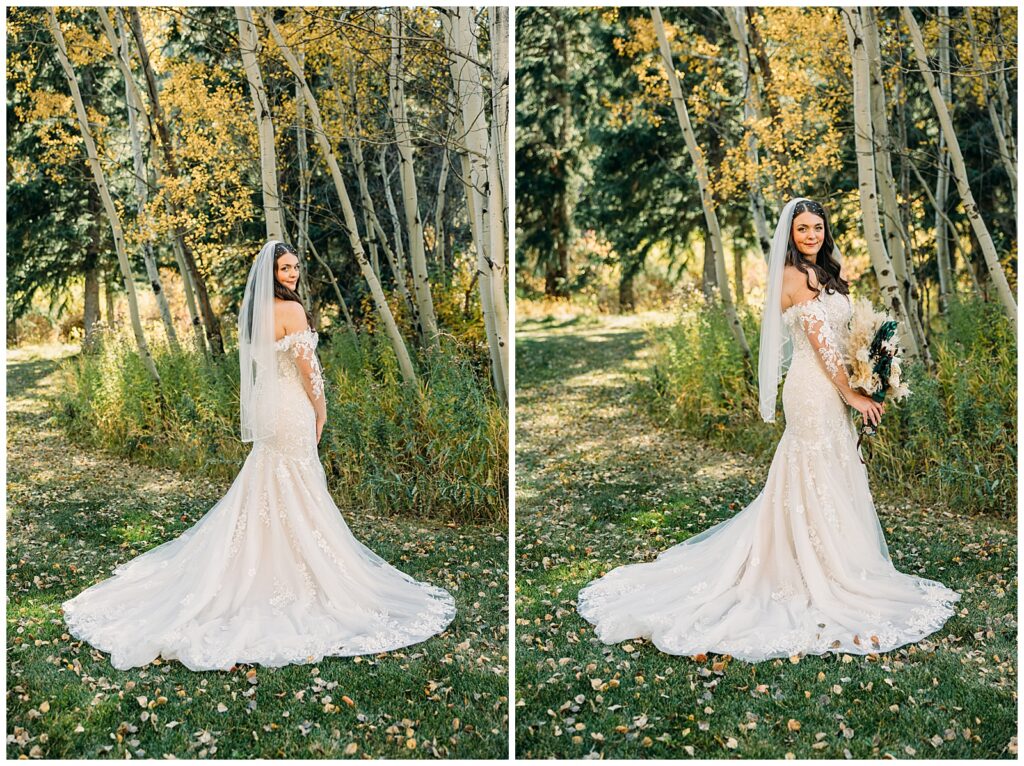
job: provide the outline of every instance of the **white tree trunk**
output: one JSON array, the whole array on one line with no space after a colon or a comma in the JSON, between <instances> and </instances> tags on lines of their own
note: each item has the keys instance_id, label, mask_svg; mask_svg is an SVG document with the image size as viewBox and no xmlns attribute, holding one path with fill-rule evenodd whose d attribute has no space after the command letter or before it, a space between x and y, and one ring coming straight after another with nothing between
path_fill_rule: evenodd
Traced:
<instances>
[{"instance_id":1,"label":"white tree trunk","mask_svg":"<svg viewBox=\"0 0 1024 766\"><path fill-rule=\"evenodd\" d=\"M955 230L947 225L945 212L949 193L949 160L944 133L940 126L938 146L938 170L936 184L936 224L935 229L937 268L939 276L939 299L940 311L945 315L950 295L956 291L956 284L953 273L950 249L950 237L955 234ZM939 43L939 64L940 88L944 101L948 104L952 99L952 92L950 63L948 9L940 6Z\"/></svg>"},{"instance_id":2,"label":"white tree trunk","mask_svg":"<svg viewBox=\"0 0 1024 766\"><path fill-rule=\"evenodd\" d=\"M1016 302L1008 283L990 234L981 216L971 190L963 157L948 108L937 87L931 71L928 66L924 44L921 33L910 8L902 7L901 12L909 29L918 66L927 87L948 143L953 175L965 212L977 239L990 274L1008 318L1015 331L1017 325Z\"/></svg>"},{"instance_id":3,"label":"white tree trunk","mask_svg":"<svg viewBox=\"0 0 1024 766\"><path fill-rule=\"evenodd\" d=\"M305 102L302 92L301 84L297 79L295 89L297 130L296 137L296 148L299 170L299 198L296 241L300 261L305 261L308 253L309 231L309 191L311 176L308 159L308 148L306 136L306 125ZM301 64L304 58L299 60Z\"/></svg>"},{"instance_id":4,"label":"white tree trunk","mask_svg":"<svg viewBox=\"0 0 1024 766\"><path fill-rule=\"evenodd\" d=\"M146 341L140 317L132 272L127 255L122 227L99 160L95 142L89 128L88 116L73 67L66 53L66 44L53 8L47 8L49 28L56 44L56 51L71 92L90 168L112 229L115 247L128 301L130 318L137 346L144 365L159 390L160 378Z\"/></svg>"},{"instance_id":5,"label":"white tree trunk","mask_svg":"<svg viewBox=\"0 0 1024 766\"><path fill-rule=\"evenodd\" d=\"M904 244L909 241L899 207L891 161L892 142L890 137L877 21L872 7L862 7L861 12L865 46L869 67L868 89L872 136L877 184L880 189L880 211L887 252L890 257L901 292L910 331L914 337L914 344L926 365L930 368L932 363L926 332L918 313L917 298L919 291L911 255Z\"/></svg>"},{"instance_id":6,"label":"white tree trunk","mask_svg":"<svg viewBox=\"0 0 1024 766\"><path fill-rule=\"evenodd\" d=\"M497 164L500 170L499 177L501 181L500 191L503 199L508 199L507 162L507 147L510 80L508 67L509 24L509 7L502 5L489 7L491 54L492 111L495 132L497 136L495 154Z\"/></svg>"},{"instance_id":7,"label":"white tree trunk","mask_svg":"<svg viewBox=\"0 0 1024 766\"><path fill-rule=\"evenodd\" d=\"M417 306L408 289L404 265L404 247L402 257L398 257L390 247L385 233L377 217L375 205L369 190L365 169L365 163L360 136L350 136L347 141L354 162L367 231L367 237L371 242L379 241L395 280L395 285L405 304L413 323L418 327L420 323ZM394 228L397 246L402 247L400 224L392 200L387 176L384 175L385 190L392 208ZM380 275L379 265L374 263L374 270ZM361 134L357 117L357 132ZM386 167L381 173L386 174Z\"/></svg>"},{"instance_id":8,"label":"white tree trunk","mask_svg":"<svg viewBox=\"0 0 1024 766\"><path fill-rule=\"evenodd\" d=\"M239 45L242 62L254 106L259 138L261 178L267 240L286 241L284 221L281 209L282 204L277 175L273 124L271 106L263 82L258 64L257 53L259 46L257 30L250 7L237 6L235 12L239 35Z\"/></svg>"},{"instance_id":9,"label":"white tree trunk","mask_svg":"<svg viewBox=\"0 0 1024 766\"><path fill-rule=\"evenodd\" d=\"M444 219L447 191L447 183L449 172L449 159L447 146L443 146L436 198L434 221L435 243L433 255L436 265L443 277L445 284L449 284L449 276L447 272L445 261L445 236Z\"/></svg>"},{"instance_id":10,"label":"white tree trunk","mask_svg":"<svg viewBox=\"0 0 1024 766\"><path fill-rule=\"evenodd\" d=\"M363 134L361 124L355 66L351 66L349 73L349 92L356 123L356 131L346 131L348 144L352 153L360 190L363 219L371 263L379 278L381 273L379 259L377 235L376 228L371 220L372 197L367 196L367 175L361 146ZM332 72L333 86L340 114L345 115L345 105L341 95L340 84ZM386 237L381 237L383 246L387 248Z\"/></svg>"},{"instance_id":11,"label":"white tree trunk","mask_svg":"<svg viewBox=\"0 0 1024 766\"><path fill-rule=\"evenodd\" d=\"M752 355L734 304L726 270L724 249L721 231L710 189L709 177L703 154L696 141L679 79L674 66L671 50L659 8L655 6L650 8L652 20L658 39L661 56L676 113L695 171L701 195L701 201L709 233L709 244L712 249L716 268L717 285L727 319L745 360L750 361Z\"/></svg>"},{"instance_id":12,"label":"white tree trunk","mask_svg":"<svg viewBox=\"0 0 1024 766\"><path fill-rule=\"evenodd\" d=\"M370 288L374 303L393 348L404 380L410 383L417 383L417 378L408 351L382 289L378 278L367 258L361 242L355 214L344 182L339 163L324 128L318 104L292 51L283 38L270 13L264 12L263 17L266 24L293 74L299 81L309 110L317 143L328 166L341 204L350 244L360 269Z\"/></svg>"},{"instance_id":13,"label":"white tree trunk","mask_svg":"<svg viewBox=\"0 0 1024 766\"><path fill-rule=\"evenodd\" d=\"M748 160L756 170L755 180L759 178L761 170L759 144L753 125L761 117L760 98L750 59L749 44L746 27L747 17L743 7L725 7L726 16L732 33L738 47L742 75L744 83L744 120L746 140L746 151ZM771 246L771 237L765 211L765 199L759 179L748 184L748 197L756 234L761 252L765 260L769 258Z\"/></svg>"},{"instance_id":14,"label":"white tree trunk","mask_svg":"<svg viewBox=\"0 0 1024 766\"><path fill-rule=\"evenodd\" d=\"M970 45L975 66L979 71L982 81L982 92L1000 152L1000 159L1007 173L1010 183L1011 198L1015 207L1017 198L1017 180L1016 157L1012 156L1003 126L1003 122L997 113L995 101L990 92L989 80L978 47L977 34L970 7L966 7L965 13L968 24L970 37ZM945 24L948 28L948 8L942 7L940 11L940 24ZM998 13L999 9L994 7L993 12Z\"/></svg>"},{"instance_id":15,"label":"white tree trunk","mask_svg":"<svg viewBox=\"0 0 1024 766\"><path fill-rule=\"evenodd\" d=\"M114 56L125 83L130 139L132 148L137 214L140 225L145 226L148 192L148 174L143 153L137 116L145 111L130 70L128 40L122 15L118 12L117 18L118 30L116 34L106 8L100 7L97 11ZM175 352L180 349L172 317L155 258L152 241L147 234L143 246L143 259L170 346Z\"/></svg>"},{"instance_id":16,"label":"white tree trunk","mask_svg":"<svg viewBox=\"0 0 1024 766\"><path fill-rule=\"evenodd\" d=\"M378 152L378 162L384 188L386 202L391 220L395 244L394 255L396 263L392 262L392 267L396 280L402 279L403 285L406 278L406 268L405 249L400 218L398 213L391 186L391 172L387 166L387 146L381 146ZM411 310L415 315L415 309Z\"/></svg>"},{"instance_id":17,"label":"white tree trunk","mask_svg":"<svg viewBox=\"0 0 1024 766\"><path fill-rule=\"evenodd\" d=\"M399 174L406 228L408 233L413 281L413 294L418 308L419 330L425 345L430 348L436 347L438 343L438 330L426 261L423 224L420 214L414 159L414 147L410 133L405 98L403 76L404 53L402 23L402 8L396 7L391 9L391 55L389 65L389 90L391 111L395 129L396 145L399 157Z\"/></svg>"},{"instance_id":18,"label":"white tree trunk","mask_svg":"<svg viewBox=\"0 0 1024 766\"><path fill-rule=\"evenodd\" d=\"M1006 85L1006 78L1002 67L997 67L994 73L994 77L1003 120L1003 134L1007 142L1009 152L1016 167L1017 160L1016 137L1012 128L1015 111L1014 107L1010 102ZM996 6L992 8L998 54L999 61L1010 61L1003 44L1002 7ZM1016 26L1018 9L1014 5L1006 9L1011 15ZM1011 33L1016 43L1016 27Z\"/></svg>"},{"instance_id":19,"label":"white tree trunk","mask_svg":"<svg viewBox=\"0 0 1024 766\"><path fill-rule=\"evenodd\" d=\"M182 280L184 294L193 332L193 340L197 351L205 354L207 350L206 338L199 308L197 304L194 285L180 238L176 235L171 238L177 266ZM146 127L146 136L150 151L152 162L151 168L155 186L161 183L161 172L157 160L156 135L157 129L146 110L141 94L131 73L130 62L130 55L126 54L124 58L127 73L125 81L129 104L134 104L136 114L144 119ZM127 21L119 7L116 11L117 24L123 41L127 41ZM105 11L100 14L101 22L105 21L105 32L111 41L117 37L106 29L109 24L109 18ZM164 197L164 207L168 217L173 218L174 210L170 201Z\"/></svg>"},{"instance_id":20,"label":"white tree trunk","mask_svg":"<svg viewBox=\"0 0 1024 766\"><path fill-rule=\"evenodd\" d=\"M509 386L507 328L508 320L504 283L504 249L503 202L500 191L499 168L487 166L495 164L487 122L485 91L478 61L477 36L473 8L445 8L441 17L449 49L450 63L461 123L459 127L468 158L470 176L466 195L476 195L470 209L476 218L478 284L496 387L500 401L507 402ZM494 253L496 247L502 252Z\"/></svg>"},{"instance_id":21,"label":"white tree trunk","mask_svg":"<svg viewBox=\"0 0 1024 766\"><path fill-rule=\"evenodd\" d=\"M880 222L876 182L874 142L870 104L870 68L865 40L864 20L858 8L845 8L841 10L845 24L852 58L855 135L855 149L857 156L860 202L867 247L885 305L891 307L900 323L902 345L911 357L919 357L919 351L892 262L887 250Z\"/></svg>"},{"instance_id":22,"label":"white tree trunk","mask_svg":"<svg viewBox=\"0 0 1024 766\"><path fill-rule=\"evenodd\" d=\"M168 175L176 180L179 175L172 144L163 111L161 107L156 79L145 43L139 11L135 7L129 9L130 17L130 26L138 48L152 111L152 119L149 124L151 136L158 137ZM205 333L205 339L214 355L221 356L225 353L219 320L214 312L205 283L181 225L175 227L176 252L180 257L179 264L184 263L188 275L186 280L193 288ZM165 206L173 220L178 211L169 198L164 196ZM155 146L157 139L151 138L151 146ZM158 166L154 163L155 172Z\"/></svg>"}]
</instances>

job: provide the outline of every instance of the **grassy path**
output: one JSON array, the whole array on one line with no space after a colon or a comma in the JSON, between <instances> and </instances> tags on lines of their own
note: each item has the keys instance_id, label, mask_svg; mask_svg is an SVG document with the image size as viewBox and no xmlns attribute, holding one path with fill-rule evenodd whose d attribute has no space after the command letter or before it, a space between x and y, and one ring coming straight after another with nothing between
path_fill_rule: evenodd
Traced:
<instances>
[{"instance_id":1,"label":"grassy path","mask_svg":"<svg viewBox=\"0 0 1024 766\"><path fill-rule=\"evenodd\" d=\"M734 514L760 492L768 464L705 446L649 422L631 403L632 382L644 371L651 350L643 333L644 321L666 321L664 316L527 321L517 328L516 503L516 747L518 757L785 758L1010 758L1016 755L1016 552L1014 523L970 516L969 509L909 507L891 498L875 497L897 567L945 582L963 593L959 614L931 639L886 655L805 657L758 664L664 655L642 640L605 647L575 611L575 595L588 580L620 564L653 559L664 548Z\"/></svg>"},{"instance_id":2,"label":"grassy path","mask_svg":"<svg viewBox=\"0 0 1024 766\"><path fill-rule=\"evenodd\" d=\"M206 512L227 489L225 484L132 464L75 448L50 424L48 396L54 388L59 360L67 348L8 351L7 452L7 758L246 757L274 758L405 757L504 758L507 752L507 543L505 530L471 526L437 525L340 507L358 539L409 574L446 587L456 596L459 612L451 628L440 636L404 650L360 658L328 658L316 664L273 669L247 665L230 672L191 672L176 662L157 662L125 673L112 669L105 655L68 636L61 619L60 602L106 576L114 566L182 532Z\"/></svg>"}]
</instances>

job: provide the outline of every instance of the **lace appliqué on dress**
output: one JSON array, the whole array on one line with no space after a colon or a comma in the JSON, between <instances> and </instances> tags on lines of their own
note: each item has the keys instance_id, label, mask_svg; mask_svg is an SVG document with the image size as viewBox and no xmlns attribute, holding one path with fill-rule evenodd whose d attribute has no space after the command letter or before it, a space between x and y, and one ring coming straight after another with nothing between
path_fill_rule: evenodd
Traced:
<instances>
[{"instance_id":1,"label":"lace appliqu\u00e9 on dress","mask_svg":"<svg viewBox=\"0 0 1024 766\"><path fill-rule=\"evenodd\" d=\"M834 336L824 304L817 299L813 299L802 303L796 304L790 308L798 319L804 331L821 358L830 377L835 380L841 368L844 364L844 360Z\"/></svg>"},{"instance_id":2,"label":"lace appliqu\u00e9 on dress","mask_svg":"<svg viewBox=\"0 0 1024 766\"><path fill-rule=\"evenodd\" d=\"M314 396L320 399L324 399L324 383L322 370L316 352L318 337L316 332L308 328L299 332L288 334L276 342L277 351L289 351L296 362L300 360L306 362L310 369L309 376Z\"/></svg>"}]
</instances>

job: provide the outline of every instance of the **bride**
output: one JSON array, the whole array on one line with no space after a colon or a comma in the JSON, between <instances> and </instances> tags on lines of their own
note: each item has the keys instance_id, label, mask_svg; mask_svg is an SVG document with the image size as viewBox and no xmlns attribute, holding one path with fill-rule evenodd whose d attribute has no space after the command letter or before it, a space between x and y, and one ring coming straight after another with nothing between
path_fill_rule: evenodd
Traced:
<instances>
[{"instance_id":1,"label":"bride","mask_svg":"<svg viewBox=\"0 0 1024 766\"><path fill-rule=\"evenodd\" d=\"M272 666L319 661L323 656L349 656L388 651L420 642L444 630L455 616L454 600L447 590L419 582L391 566L354 538L329 493L317 450L326 415L323 381L315 350L318 341L295 291L299 276L297 257L290 246L272 240L263 247L249 273L239 317L242 440L254 445L234 482L222 499L189 530L118 567L112 576L62 604L65 620L72 635L111 655L111 665L120 670L147 664L158 656L177 660L192 670L225 670L240 662Z\"/></svg>"},{"instance_id":2,"label":"bride","mask_svg":"<svg viewBox=\"0 0 1024 766\"><path fill-rule=\"evenodd\" d=\"M729 519L661 553L656 561L619 567L584 587L578 595L578 613L595 626L599 639L609 644L637 637L649 638L663 652L682 656L713 652L752 662L801 654L884 652L917 641L942 628L960 595L937 582L897 572L891 561L856 445L856 429L846 405L860 412L868 423L877 423L886 407L851 389L843 360L852 310L824 207L801 197L784 206L775 234L769 259L767 293L762 322L759 362L760 412L765 421L774 422L779 377L788 368L782 394L786 425L762 491L745 509Z\"/></svg>"}]
</instances>

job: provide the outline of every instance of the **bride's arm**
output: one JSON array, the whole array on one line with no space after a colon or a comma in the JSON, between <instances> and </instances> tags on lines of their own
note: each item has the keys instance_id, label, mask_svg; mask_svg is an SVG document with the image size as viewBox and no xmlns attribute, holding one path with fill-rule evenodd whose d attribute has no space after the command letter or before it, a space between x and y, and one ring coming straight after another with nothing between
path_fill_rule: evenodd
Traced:
<instances>
[{"instance_id":1,"label":"bride's arm","mask_svg":"<svg viewBox=\"0 0 1024 766\"><path fill-rule=\"evenodd\" d=\"M304 310L297 302L287 302L277 307L277 311L281 312L278 317L287 336L292 336L288 349L295 361L301 383L314 409L316 417L316 428L318 442L326 419L326 403L322 370L315 352L315 343L308 333L304 334L309 328Z\"/></svg>"},{"instance_id":2,"label":"bride's arm","mask_svg":"<svg viewBox=\"0 0 1024 766\"><path fill-rule=\"evenodd\" d=\"M823 305L818 300L810 300L795 304L798 317L810 343L823 363L826 371L844 402L861 413L866 422L877 425L885 409L884 405L856 391L850 386L845 361L836 342Z\"/></svg>"},{"instance_id":3,"label":"bride's arm","mask_svg":"<svg viewBox=\"0 0 1024 766\"><path fill-rule=\"evenodd\" d=\"M296 337L290 348L299 372L300 380L315 411L318 435L326 419L326 403L322 370L320 365L311 339L307 336Z\"/></svg>"},{"instance_id":4,"label":"bride's arm","mask_svg":"<svg viewBox=\"0 0 1024 766\"><path fill-rule=\"evenodd\" d=\"M826 371L845 403L850 404L856 392L850 386L844 360L836 342L823 305L818 300L809 300L794 305L802 326L812 346L823 363Z\"/></svg>"}]
</instances>

